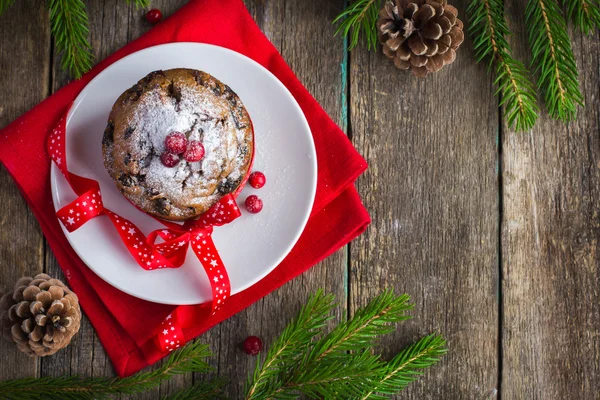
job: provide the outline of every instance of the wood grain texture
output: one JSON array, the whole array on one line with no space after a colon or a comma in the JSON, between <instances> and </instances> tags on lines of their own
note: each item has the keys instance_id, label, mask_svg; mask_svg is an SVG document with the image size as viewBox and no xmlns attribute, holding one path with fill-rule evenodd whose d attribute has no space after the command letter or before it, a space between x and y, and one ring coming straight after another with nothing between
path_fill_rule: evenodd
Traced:
<instances>
[{"instance_id":1,"label":"wood grain texture","mask_svg":"<svg viewBox=\"0 0 600 400\"><path fill-rule=\"evenodd\" d=\"M552 399L598 399L600 391L600 256L598 247L600 238L600 159L599 93L600 43L598 34L586 38L580 32L570 31L580 75L580 88L585 97L586 108L578 110L577 121L566 126L549 118L544 111L533 131L517 134L505 127L502 141L504 210L502 222L503 320L503 373L501 389L503 398ZM529 53L526 41L515 39L526 37L520 1L509 1L507 11L516 34L513 40L518 53L526 60Z\"/></svg>"},{"instance_id":2,"label":"wood grain texture","mask_svg":"<svg viewBox=\"0 0 600 400\"><path fill-rule=\"evenodd\" d=\"M369 163L369 170L358 181L357 187L373 219L371 227L351 245L350 308L351 313L385 288L394 288L397 293L409 293L415 304L413 320L403 323L398 332L382 341L382 352L389 358L407 344L426 334L438 331L448 340L449 352L440 364L430 369L420 381L412 385L398 397L408 399L481 399L497 386L498 289L497 285L498 209L497 154L496 147L498 119L497 103L485 67L474 63L472 44L468 40L459 48L457 62L420 81L405 71L398 70L381 52L369 53L362 49L353 50L350 65L350 119L353 142ZM468 1L454 1L454 6L464 11Z\"/></svg>"},{"instance_id":3,"label":"wood grain texture","mask_svg":"<svg viewBox=\"0 0 600 400\"><path fill-rule=\"evenodd\" d=\"M0 100L0 129L48 96L48 89L50 36L46 12L42 4L28 5L20 3L12 5L0 19ZM43 271L43 236L36 221L6 170L0 165L0 293L13 289L15 281L23 276L31 276ZM0 379L38 375L38 362L17 351L13 345L0 340Z\"/></svg>"}]
</instances>

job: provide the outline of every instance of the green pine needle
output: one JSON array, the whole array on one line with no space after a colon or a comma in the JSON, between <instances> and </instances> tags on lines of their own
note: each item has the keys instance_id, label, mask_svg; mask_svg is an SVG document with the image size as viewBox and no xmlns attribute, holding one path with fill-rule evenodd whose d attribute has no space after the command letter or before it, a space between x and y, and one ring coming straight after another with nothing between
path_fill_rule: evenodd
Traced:
<instances>
[{"instance_id":1,"label":"green pine needle","mask_svg":"<svg viewBox=\"0 0 600 400\"><path fill-rule=\"evenodd\" d=\"M334 295L324 295L322 289L315 293L302 308L297 317L288 324L282 333L269 349L261 366L261 358L257 358L257 366L253 375L248 382L247 397L259 399L264 397L263 393L283 383L277 381L278 375L283 367L295 365L299 358L306 349L316 335L320 334L327 321L332 318L331 313L334 306Z\"/></svg>"},{"instance_id":2,"label":"green pine needle","mask_svg":"<svg viewBox=\"0 0 600 400\"><path fill-rule=\"evenodd\" d=\"M61 67L65 70L68 70L73 77L77 79L81 77L84 73L90 70L93 62L93 56L91 52L91 46L87 38L88 34L88 19L85 4L80 0L48 0L48 6L50 13L51 31L53 35L56 48L62 55Z\"/></svg>"},{"instance_id":3,"label":"green pine needle","mask_svg":"<svg viewBox=\"0 0 600 400\"><path fill-rule=\"evenodd\" d=\"M430 335L421 339L416 343L403 350L398 354L383 368L385 373L384 377L380 379L375 389L367 392L360 399L386 399L387 397L382 395L393 395L415 380L422 374L422 370L427 368L437 363L443 355L447 353L446 342L441 336L434 335Z\"/></svg>"},{"instance_id":4,"label":"green pine needle","mask_svg":"<svg viewBox=\"0 0 600 400\"><path fill-rule=\"evenodd\" d=\"M566 122L574 120L576 116L577 105L583 105L583 97L579 89L577 67L565 21L560 8L556 0L529 0L526 9L526 23L532 55L532 63L538 75L537 85L544 97L546 107L551 117Z\"/></svg>"},{"instance_id":5,"label":"green pine needle","mask_svg":"<svg viewBox=\"0 0 600 400\"><path fill-rule=\"evenodd\" d=\"M138 8L144 8L149 6L150 2L150 0L126 0L127 4L135 3L137 9Z\"/></svg>"},{"instance_id":6,"label":"green pine needle","mask_svg":"<svg viewBox=\"0 0 600 400\"><path fill-rule=\"evenodd\" d=\"M600 28L600 5L598 0L563 0L562 2L564 6L565 4L567 17L574 23L576 27L586 34L593 33L596 29Z\"/></svg>"},{"instance_id":7,"label":"green pine needle","mask_svg":"<svg viewBox=\"0 0 600 400\"><path fill-rule=\"evenodd\" d=\"M141 393L157 387L164 381L175 375L190 372L207 372L212 369L204 360L212 355L207 345L195 342L173 353L169 359L159 368L154 371L139 373L127 378L121 379L97 378L82 378L74 376L31 378L27 378L0 382L0 398L7 398L15 400L71 400L102 399L111 397L117 394L132 394ZM205 387L209 389L214 393L216 382L212 386L207 383Z\"/></svg>"},{"instance_id":8,"label":"green pine needle","mask_svg":"<svg viewBox=\"0 0 600 400\"><path fill-rule=\"evenodd\" d=\"M381 399L399 392L422 374L422 370L437 363L446 350L445 341L437 335L428 336L398 353L390 362L383 361L380 356L372 351L379 337L395 330L395 324L410 318L405 313L413 307L407 295L396 296L389 290L384 292L355 313L353 317L334 328L327 334L323 335L323 329L332 318L335 305L333 295L325 295L321 290L311 296L298 314L287 326L268 351L263 361L258 360L256 369L249 379L245 399L263 400L270 399L296 399L301 393L310 398ZM154 389L174 375L194 372L205 373L213 370L204 360L211 355L207 346L194 342L177 351L159 368L154 371L140 373L124 379L94 378L82 378L74 376L27 378L0 382L0 397L16 400L60 399L71 400L105 399L120 395L138 394ZM224 382L217 378L195 384L163 398L164 400L225 399L222 389Z\"/></svg>"},{"instance_id":9,"label":"green pine needle","mask_svg":"<svg viewBox=\"0 0 600 400\"><path fill-rule=\"evenodd\" d=\"M325 357L345 356L347 351L353 351L367 349L376 344L377 337L397 330L394 324L411 317L403 314L413 308L408 295L395 296L391 290L386 290L370 302L366 307L359 309L350 320L341 323L328 334L316 342L302 368L308 368L309 364L317 362Z\"/></svg>"},{"instance_id":10,"label":"green pine needle","mask_svg":"<svg viewBox=\"0 0 600 400\"><path fill-rule=\"evenodd\" d=\"M445 344L440 337L427 337L399 353L391 362L387 363L371 351L380 336L395 331L395 324L409 318L405 313L412 308L407 295L396 296L390 291L385 291L354 314L348 321L341 323L330 332L321 337L321 331L333 310L333 297L324 297L321 291L309 300L308 304L285 330L283 335L269 351L263 362L258 361L256 369L248 384L246 399L295 399L300 394L313 398L366 398L375 393L392 394L399 391L416 378L417 370L434 364L445 351ZM295 345L286 347L293 337L302 337L300 349L294 349ZM305 334L303 326L313 326L311 333ZM286 348L296 350L292 355L285 355ZM309 309L320 310L316 315Z\"/></svg>"},{"instance_id":11,"label":"green pine needle","mask_svg":"<svg viewBox=\"0 0 600 400\"><path fill-rule=\"evenodd\" d=\"M505 108L505 112L508 125L522 131L531 129L537 120L539 110L534 86L530 79L529 70L519 61L514 59L511 47L507 40L510 32L505 20L504 5L502 0L472 0L467 10L470 23L469 32L473 38L477 63L486 60L490 68L496 66L493 70L495 75L494 83L498 86L497 94L501 95L501 103Z\"/></svg>"},{"instance_id":12,"label":"green pine needle","mask_svg":"<svg viewBox=\"0 0 600 400\"><path fill-rule=\"evenodd\" d=\"M15 1L16 0L0 0L0 15L10 7Z\"/></svg>"},{"instance_id":13,"label":"green pine needle","mask_svg":"<svg viewBox=\"0 0 600 400\"><path fill-rule=\"evenodd\" d=\"M351 50L358 45L361 37L366 44L368 50L376 49L377 45L377 29L376 25L380 6L380 0L356 0L347 6L343 12L336 17L333 23L341 22L335 34L342 33L344 37L349 37L350 39L348 50Z\"/></svg>"}]
</instances>

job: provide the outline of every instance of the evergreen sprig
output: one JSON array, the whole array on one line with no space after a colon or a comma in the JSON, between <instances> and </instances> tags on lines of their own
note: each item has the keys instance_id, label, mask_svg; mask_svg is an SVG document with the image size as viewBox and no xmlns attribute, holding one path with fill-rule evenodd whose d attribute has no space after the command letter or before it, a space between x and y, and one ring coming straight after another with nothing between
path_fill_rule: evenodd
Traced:
<instances>
[{"instance_id":1,"label":"evergreen sprig","mask_svg":"<svg viewBox=\"0 0 600 400\"><path fill-rule=\"evenodd\" d=\"M392 395L396 393L418 378L422 374L422 370L436 363L446 352L446 343L442 337L434 335L429 335L416 342L396 355L383 369L384 375L375 386L373 390L366 392L360 399L387 399L386 395Z\"/></svg>"},{"instance_id":2,"label":"evergreen sprig","mask_svg":"<svg viewBox=\"0 0 600 400\"><path fill-rule=\"evenodd\" d=\"M407 295L395 296L392 291L385 291L355 313L353 317L335 327L325 335L323 331L328 321L333 318L334 298L320 290L311 297L272 345L263 360L259 358L253 375L249 377L245 398L254 400L279 399L295 399L301 393L311 398L383 399L400 391L419 376L424 369L435 364L446 352L446 343L440 336L434 335L427 336L401 351L388 363L371 350L380 336L394 331L396 323L411 318L405 313L413 307ZM27 378L0 382L0 397L15 400L61 399L68 400L103 399L116 396L141 393L155 388L174 375L195 372L205 373L213 369L204 360L212 355L206 345L194 342L177 351L156 371L140 373L124 379L64 377ZM224 382L218 378L200 382L167 396L162 400L223 399L222 389Z\"/></svg>"},{"instance_id":3,"label":"evergreen sprig","mask_svg":"<svg viewBox=\"0 0 600 400\"><path fill-rule=\"evenodd\" d=\"M254 374L249 380L246 393L246 399L294 399L301 393L311 398L381 398L385 395L397 393L416 377L418 370L435 364L446 350L444 340L438 336L426 337L401 352L389 364L371 351L380 336L395 331L395 324L409 318L405 313L412 308L407 295L396 296L390 291L385 291L354 314L348 321L341 323L327 334L322 334L325 323L334 309L333 299L319 292L309 300L308 307L303 308L298 316L286 329L282 337L288 338L273 345L263 361L259 360ZM286 355L286 344L290 342L289 338L302 336L302 351L294 353L293 358ZM315 326L310 335L302 334L302 326ZM310 309L319 309L319 313L313 314Z\"/></svg>"},{"instance_id":4,"label":"evergreen sprig","mask_svg":"<svg viewBox=\"0 0 600 400\"><path fill-rule=\"evenodd\" d=\"M77 79L90 70L93 64L92 48L88 40L89 28L89 23L85 5L82 0L47 0L47 5L50 15L50 23L51 31L57 51L62 54L61 68ZM146 7L150 4L150 0L125 0L129 4L135 4L136 8L142 8ZM0 0L0 15L13 4L16 0Z\"/></svg>"},{"instance_id":5,"label":"evergreen sprig","mask_svg":"<svg viewBox=\"0 0 600 400\"><path fill-rule=\"evenodd\" d=\"M136 8L144 8L149 6L150 4L150 0L126 0L127 4L129 4L134 3L136 6Z\"/></svg>"},{"instance_id":6,"label":"evergreen sprig","mask_svg":"<svg viewBox=\"0 0 600 400\"><path fill-rule=\"evenodd\" d=\"M379 8L381 4L381 0L356 0L348 5L334 20L334 24L341 22L336 31L335 35L342 33L344 37L350 37L348 50L351 50L358 45L361 37L366 44L368 50L375 50L377 46L377 32L376 23L378 18Z\"/></svg>"},{"instance_id":7,"label":"evergreen sprig","mask_svg":"<svg viewBox=\"0 0 600 400\"><path fill-rule=\"evenodd\" d=\"M61 66L63 70L68 70L72 76L78 79L86 72L90 70L93 63L93 56L91 50L91 46L88 40L89 24L85 4L80 0L48 0L48 6L50 14L51 31L53 35L56 48L62 55Z\"/></svg>"},{"instance_id":8,"label":"evergreen sprig","mask_svg":"<svg viewBox=\"0 0 600 400\"><path fill-rule=\"evenodd\" d=\"M472 0L467 10L470 25L469 32L473 38L477 63L486 60L490 69L494 71L494 82L498 88L497 94L501 98L500 106L504 105L508 125L519 130L529 130L534 126L538 116L539 109L537 105L536 94L534 86L530 79L529 71L522 63L514 58L512 50L507 40L510 32L506 23L503 0Z\"/></svg>"},{"instance_id":9,"label":"evergreen sprig","mask_svg":"<svg viewBox=\"0 0 600 400\"><path fill-rule=\"evenodd\" d=\"M74 376L27 378L0 382L0 398L6 398L14 400L54 400L71 400L104 399L120 394L133 394L145 392L159 386L161 382L169 379L174 375L190 372L207 372L212 369L204 360L212 355L207 345L195 342L173 353L161 367L153 371L139 373L127 378L120 379L98 378L82 378ZM215 394L222 385L221 381L210 381L196 387L194 394L200 394L204 390L215 398L219 397ZM181 393L177 399L185 399Z\"/></svg>"},{"instance_id":10,"label":"evergreen sprig","mask_svg":"<svg viewBox=\"0 0 600 400\"><path fill-rule=\"evenodd\" d=\"M556 0L529 0L525 9L527 29L532 57L532 63L538 75L537 85L544 97L546 107L551 117L566 122L575 120L577 105L583 105L583 99L578 84L578 75L575 58L572 50L566 24L560 8Z\"/></svg>"},{"instance_id":11,"label":"evergreen sprig","mask_svg":"<svg viewBox=\"0 0 600 400\"><path fill-rule=\"evenodd\" d=\"M0 14L1 14L9 8L15 1L16 0L0 0Z\"/></svg>"},{"instance_id":12,"label":"evergreen sprig","mask_svg":"<svg viewBox=\"0 0 600 400\"><path fill-rule=\"evenodd\" d=\"M279 378L281 370L294 365L306 350L315 336L319 334L328 321L332 318L330 314L334 306L334 295L325 295L323 291L319 289L307 302L301 309L299 313L286 327L282 333L275 341L267 353L261 365L261 358L257 358L257 364L247 391L248 398L260 399L274 389L278 389L283 383Z\"/></svg>"},{"instance_id":13,"label":"evergreen sprig","mask_svg":"<svg viewBox=\"0 0 600 400\"><path fill-rule=\"evenodd\" d=\"M600 28L600 5L598 0L563 0L563 3L566 8L566 12L568 19L570 19L576 27L586 34L590 34L596 29Z\"/></svg>"}]
</instances>

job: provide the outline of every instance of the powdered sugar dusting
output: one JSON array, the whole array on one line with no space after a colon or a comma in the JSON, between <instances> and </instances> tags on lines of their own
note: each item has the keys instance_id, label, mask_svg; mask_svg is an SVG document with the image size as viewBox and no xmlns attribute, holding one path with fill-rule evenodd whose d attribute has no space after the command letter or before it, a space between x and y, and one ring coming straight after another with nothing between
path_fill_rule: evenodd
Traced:
<instances>
[{"instance_id":1,"label":"powdered sugar dusting","mask_svg":"<svg viewBox=\"0 0 600 400\"><path fill-rule=\"evenodd\" d=\"M127 139L129 141L120 154L113 153L112 157L119 158L128 156L140 161L138 176L142 176L144 192L135 197L135 202L147 203L157 197L165 197L173 207L169 213L175 215L186 215L190 207L202 209L207 209L222 197L217 186L229 180L237 181L244 175L247 168L246 159L239 148L247 139L247 126L239 126L232 113L231 104L208 87L200 85L190 85L182 81L173 80L167 90L159 85L142 93L136 103L133 111L125 122L133 130ZM204 145L205 155L201 161L191 163L182 158L179 164L171 168L164 166L159 157L165 150L165 138L173 132L182 132L189 141L198 140ZM148 205L140 204L144 209Z\"/></svg>"}]
</instances>

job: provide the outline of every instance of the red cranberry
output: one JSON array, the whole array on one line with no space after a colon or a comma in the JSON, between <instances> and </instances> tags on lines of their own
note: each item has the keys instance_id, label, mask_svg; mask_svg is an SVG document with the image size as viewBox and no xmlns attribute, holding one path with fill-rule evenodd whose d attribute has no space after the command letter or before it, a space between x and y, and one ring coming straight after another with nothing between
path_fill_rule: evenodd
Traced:
<instances>
[{"instance_id":1,"label":"red cranberry","mask_svg":"<svg viewBox=\"0 0 600 400\"><path fill-rule=\"evenodd\" d=\"M170 168L174 167L180 162L180 158L176 155L172 153L166 152L165 152L160 156L161 161L165 166Z\"/></svg>"},{"instance_id":2,"label":"red cranberry","mask_svg":"<svg viewBox=\"0 0 600 400\"><path fill-rule=\"evenodd\" d=\"M165 139L165 146L168 152L175 154L180 154L184 153L187 147L188 141L186 137L183 133L179 132L171 132Z\"/></svg>"},{"instance_id":3,"label":"red cranberry","mask_svg":"<svg viewBox=\"0 0 600 400\"><path fill-rule=\"evenodd\" d=\"M262 172L256 171L250 175L249 179L249 183L253 188L257 189L261 188L265 185L266 181L266 177L265 176Z\"/></svg>"},{"instance_id":4,"label":"red cranberry","mask_svg":"<svg viewBox=\"0 0 600 400\"><path fill-rule=\"evenodd\" d=\"M158 23L162 18L162 13L160 10L156 9L150 9L146 14L146 19L149 23L154 24Z\"/></svg>"},{"instance_id":5,"label":"red cranberry","mask_svg":"<svg viewBox=\"0 0 600 400\"><path fill-rule=\"evenodd\" d=\"M191 162L195 162L200 161L204 157L205 151L204 147L201 142L197 141L189 141L186 149L183 156L186 161Z\"/></svg>"},{"instance_id":6,"label":"red cranberry","mask_svg":"<svg viewBox=\"0 0 600 400\"><path fill-rule=\"evenodd\" d=\"M244 350L247 354L255 356L262 350L262 343L261 339L255 336L250 336L244 341L243 346Z\"/></svg>"},{"instance_id":7,"label":"red cranberry","mask_svg":"<svg viewBox=\"0 0 600 400\"><path fill-rule=\"evenodd\" d=\"M249 212L254 214L258 213L262 210L263 206L263 202L262 201L258 196L254 195L251 195L246 199L245 204L246 208Z\"/></svg>"}]
</instances>

